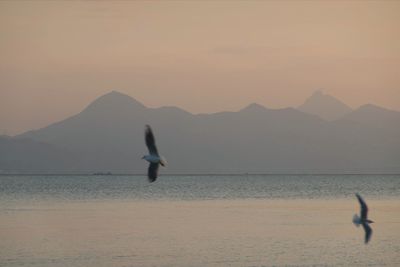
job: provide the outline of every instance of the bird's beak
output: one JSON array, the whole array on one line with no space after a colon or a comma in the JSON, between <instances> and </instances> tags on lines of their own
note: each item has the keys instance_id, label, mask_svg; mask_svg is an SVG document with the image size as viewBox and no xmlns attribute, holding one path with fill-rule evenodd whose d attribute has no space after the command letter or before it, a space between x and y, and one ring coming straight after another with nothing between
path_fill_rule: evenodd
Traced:
<instances>
[{"instance_id":1,"label":"bird's beak","mask_svg":"<svg viewBox=\"0 0 400 267\"><path fill-rule=\"evenodd\" d=\"M145 155L144 157L143 155L141 159L145 159Z\"/></svg>"}]
</instances>

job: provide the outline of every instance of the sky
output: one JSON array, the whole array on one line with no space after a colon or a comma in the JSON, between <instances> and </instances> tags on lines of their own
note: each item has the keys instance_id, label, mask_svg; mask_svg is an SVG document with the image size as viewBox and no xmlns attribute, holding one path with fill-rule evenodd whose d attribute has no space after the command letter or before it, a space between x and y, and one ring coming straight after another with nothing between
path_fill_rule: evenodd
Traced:
<instances>
[{"instance_id":1,"label":"sky","mask_svg":"<svg viewBox=\"0 0 400 267\"><path fill-rule=\"evenodd\" d=\"M400 111L400 1L198 1L27 1L0 1L0 134L14 135L31 129L37 129L77 113L99 96L113 90L128 94L149 107L176 106L193 113L208 113L226 110L239 110L253 101L272 109L299 105L318 88L338 98L353 108L369 103Z\"/></svg>"}]
</instances>

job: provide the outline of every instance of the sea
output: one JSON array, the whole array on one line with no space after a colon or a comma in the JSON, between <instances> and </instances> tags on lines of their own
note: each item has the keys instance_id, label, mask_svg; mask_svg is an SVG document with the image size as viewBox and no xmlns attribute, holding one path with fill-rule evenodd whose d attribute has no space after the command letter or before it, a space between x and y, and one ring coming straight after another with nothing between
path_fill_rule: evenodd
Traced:
<instances>
[{"instance_id":1,"label":"sea","mask_svg":"<svg viewBox=\"0 0 400 267\"><path fill-rule=\"evenodd\" d=\"M0 266L64 266L88 267L93 266L127 267L132 266L362 266L400 266L400 175L247 175L161 175L156 182L150 184L145 176L137 175L0 175ZM354 226L351 218L361 209L354 193L359 193L368 204L373 234L370 242L365 245L363 228Z\"/></svg>"}]
</instances>

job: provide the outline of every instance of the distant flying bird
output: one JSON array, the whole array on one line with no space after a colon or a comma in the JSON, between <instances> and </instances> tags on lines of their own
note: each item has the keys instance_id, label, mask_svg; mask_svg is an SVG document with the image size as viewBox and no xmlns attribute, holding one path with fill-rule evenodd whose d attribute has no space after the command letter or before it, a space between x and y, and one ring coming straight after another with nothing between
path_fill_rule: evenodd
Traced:
<instances>
[{"instance_id":1,"label":"distant flying bird","mask_svg":"<svg viewBox=\"0 0 400 267\"><path fill-rule=\"evenodd\" d=\"M368 208L365 202L362 197L358 194L356 194L356 196L359 202L361 207L360 212L360 218L356 213L353 217L353 222L358 228L360 224L363 226L365 233L365 244L367 244L368 243L370 239L372 234L372 230L369 224L374 222L367 218Z\"/></svg>"},{"instance_id":2,"label":"distant flying bird","mask_svg":"<svg viewBox=\"0 0 400 267\"><path fill-rule=\"evenodd\" d=\"M159 155L156 145L154 136L151 127L148 125L146 125L145 134L145 139L146 145L149 151L149 155L146 155L141 158L144 159L150 163L149 165L148 172L148 178L150 183L155 181L157 179L158 173L159 165L165 166L166 165L166 161L163 157Z\"/></svg>"}]
</instances>

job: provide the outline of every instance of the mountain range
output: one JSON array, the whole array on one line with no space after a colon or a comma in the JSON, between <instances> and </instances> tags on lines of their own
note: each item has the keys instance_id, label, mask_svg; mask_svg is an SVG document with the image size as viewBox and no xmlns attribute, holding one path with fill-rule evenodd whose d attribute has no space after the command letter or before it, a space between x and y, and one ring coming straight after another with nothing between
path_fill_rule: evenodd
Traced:
<instances>
[{"instance_id":1,"label":"mountain range","mask_svg":"<svg viewBox=\"0 0 400 267\"><path fill-rule=\"evenodd\" d=\"M143 135L145 123L153 127L160 152L166 157L169 163L163 173L395 173L400 171L400 112L389 110L370 104L364 105L354 110L333 97L317 91L298 108L270 109L254 103L236 112L222 112L210 114L193 114L176 107L149 108L128 95L113 91L96 99L78 114L38 130L32 130L16 136L0 136L0 170L4 172L21 172L44 173L48 172L69 173L87 173L103 171L118 173L146 173L147 164L140 158L147 153Z\"/></svg>"}]
</instances>

